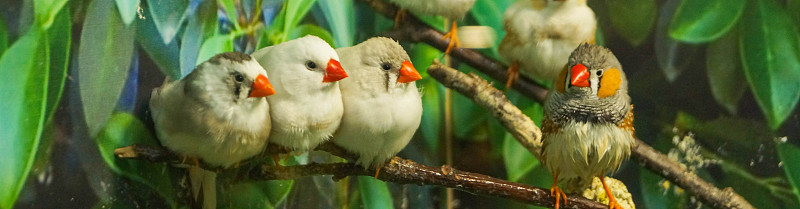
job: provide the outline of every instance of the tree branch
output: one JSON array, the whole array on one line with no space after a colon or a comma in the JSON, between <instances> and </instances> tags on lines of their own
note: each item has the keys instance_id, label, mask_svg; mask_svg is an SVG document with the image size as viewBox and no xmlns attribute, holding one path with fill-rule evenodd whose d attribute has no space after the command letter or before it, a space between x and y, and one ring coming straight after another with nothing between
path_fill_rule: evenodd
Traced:
<instances>
[{"instance_id":1,"label":"tree branch","mask_svg":"<svg viewBox=\"0 0 800 209\"><path fill-rule=\"evenodd\" d=\"M717 208L755 208L742 197L734 192L732 188L727 188L720 190L696 175L680 167L678 163L670 159L665 155L655 150L644 142L638 139L632 148L632 156L638 160L642 165L655 173L676 184L712 207ZM467 75L456 70L434 62L428 69L429 74L445 86L455 90L464 95L483 107L493 112L496 117L516 138L518 133L526 133L530 131L530 126L536 126L531 122L519 119L526 116L506 99L500 90L495 89L490 83L473 74ZM529 139L516 139L527 148L524 142ZM539 149L530 151L538 157ZM499 110L507 114L496 114ZM510 108L516 110L508 110ZM525 135L521 137L529 137Z\"/></svg>"},{"instance_id":2,"label":"tree branch","mask_svg":"<svg viewBox=\"0 0 800 209\"><path fill-rule=\"evenodd\" d=\"M555 199L550 196L548 191L532 186L503 180L480 174L456 170L448 165L437 168L423 165L407 159L395 157L381 168L378 179L389 182L404 184L433 185L454 188L472 193L507 198L539 206L554 207ZM222 172L228 172L239 175L235 179L242 181L283 180L290 180L308 176L327 175L333 175L333 179L339 179L349 176L372 176L376 173L374 169L365 169L352 163L328 163L324 164L312 163L304 165L290 166L278 168L268 163L246 172L239 172L234 169L223 169L201 164L201 167ZM152 145L132 145L116 149L115 156L122 158L146 160L153 162L161 162L183 164L183 160L163 147ZM564 208L580 208L603 209L607 206L592 200L577 196L568 196ZM331 143L326 143L316 149L348 159L353 159L354 155ZM267 149L263 155L289 153L282 149ZM278 147L271 145L267 147ZM248 166L239 166L243 168Z\"/></svg>"}]
</instances>

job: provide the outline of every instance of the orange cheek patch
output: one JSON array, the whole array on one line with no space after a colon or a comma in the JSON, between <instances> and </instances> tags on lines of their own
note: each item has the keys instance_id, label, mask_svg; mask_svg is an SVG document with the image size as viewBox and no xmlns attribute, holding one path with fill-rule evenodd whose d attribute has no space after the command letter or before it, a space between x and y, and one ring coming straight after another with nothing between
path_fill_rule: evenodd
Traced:
<instances>
[{"instance_id":1,"label":"orange cheek patch","mask_svg":"<svg viewBox=\"0 0 800 209\"><path fill-rule=\"evenodd\" d=\"M563 93L565 90L566 75L567 71L567 66L565 65L558 76L558 78L556 81L556 88L558 91Z\"/></svg>"},{"instance_id":2,"label":"orange cheek patch","mask_svg":"<svg viewBox=\"0 0 800 209\"><path fill-rule=\"evenodd\" d=\"M599 98L603 98L614 95L619 88L621 83L621 73L618 69L614 68L610 68L604 72L602 77L600 81L600 88L598 91L597 95Z\"/></svg>"}]
</instances>

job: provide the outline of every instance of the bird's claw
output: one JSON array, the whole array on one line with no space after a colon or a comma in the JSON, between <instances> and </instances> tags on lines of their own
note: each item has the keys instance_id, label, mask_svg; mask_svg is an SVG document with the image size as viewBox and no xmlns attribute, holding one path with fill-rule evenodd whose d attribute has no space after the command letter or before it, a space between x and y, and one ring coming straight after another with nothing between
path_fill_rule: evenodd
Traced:
<instances>
[{"instance_id":1,"label":"bird's claw","mask_svg":"<svg viewBox=\"0 0 800 209\"><path fill-rule=\"evenodd\" d=\"M565 193L560 188L556 186L552 186L550 189L550 195L555 197L556 198L555 209L558 209L559 207L561 198L563 197L563 201L566 206L567 202L567 198Z\"/></svg>"}]
</instances>

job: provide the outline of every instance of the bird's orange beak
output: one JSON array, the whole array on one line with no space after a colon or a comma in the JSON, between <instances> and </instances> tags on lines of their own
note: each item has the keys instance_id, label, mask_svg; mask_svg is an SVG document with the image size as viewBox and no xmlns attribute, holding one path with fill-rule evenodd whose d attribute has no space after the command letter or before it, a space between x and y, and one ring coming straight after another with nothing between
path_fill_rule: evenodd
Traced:
<instances>
[{"instance_id":1,"label":"bird's orange beak","mask_svg":"<svg viewBox=\"0 0 800 209\"><path fill-rule=\"evenodd\" d=\"M252 86L252 90L249 96L250 97L264 97L269 96L275 94L275 92L267 77L262 74L259 74L256 78Z\"/></svg>"},{"instance_id":2,"label":"bird's orange beak","mask_svg":"<svg viewBox=\"0 0 800 209\"><path fill-rule=\"evenodd\" d=\"M326 73L324 77L322 82L326 83L329 82L333 82L338 81L347 77L349 77L348 76L342 67L339 61L338 61L334 59L330 59L327 65L326 69Z\"/></svg>"},{"instance_id":3,"label":"bird's orange beak","mask_svg":"<svg viewBox=\"0 0 800 209\"><path fill-rule=\"evenodd\" d=\"M570 71L571 76L570 83L572 86L585 87L589 87L589 84L588 80L590 76L590 74L588 70L585 66L581 64L577 64L571 68L571 73Z\"/></svg>"},{"instance_id":4,"label":"bird's orange beak","mask_svg":"<svg viewBox=\"0 0 800 209\"><path fill-rule=\"evenodd\" d=\"M398 79L397 80L398 83L407 83L415 81L421 79L421 76L410 61L406 60L402 63L402 66L400 70L400 75Z\"/></svg>"}]
</instances>

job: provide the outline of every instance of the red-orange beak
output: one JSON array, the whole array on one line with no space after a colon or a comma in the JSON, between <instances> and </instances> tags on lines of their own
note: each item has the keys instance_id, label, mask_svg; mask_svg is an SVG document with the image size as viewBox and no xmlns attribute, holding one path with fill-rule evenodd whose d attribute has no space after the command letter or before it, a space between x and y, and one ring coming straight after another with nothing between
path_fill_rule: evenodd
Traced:
<instances>
[{"instance_id":1,"label":"red-orange beak","mask_svg":"<svg viewBox=\"0 0 800 209\"><path fill-rule=\"evenodd\" d=\"M326 83L329 82L333 82L338 81L347 77L349 77L348 76L342 67L339 61L338 61L334 59L330 59L327 65L326 69L326 73L324 77L322 82Z\"/></svg>"},{"instance_id":2,"label":"red-orange beak","mask_svg":"<svg viewBox=\"0 0 800 209\"><path fill-rule=\"evenodd\" d=\"M402 67L400 69L400 75L398 79L397 80L398 83L407 83L415 81L421 79L421 76L417 70L416 70L411 62L407 60L406 60L402 63Z\"/></svg>"},{"instance_id":3,"label":"red-orange beak","mask_svg":"<svg viewBox=\"0 0 800 209\"><path fill-rule=\"evenodd\" d=\"M584 87L588 87L590 86L588 80L590 76L590 74L588 70L585 66L581 64L577 64L571 68L571 73L570 71L571 77L570 82L572 86Z\"/></svg>"},{"instance_id":4,"label":"red-orange beak","mask_svg":"<svg viewBox=\"0 0 800 209\"><path fill-rule=\"evenodd\" d=\"M259 74L256 78L252 86L252 90L250 93L249 97L264 97L269 96L275 94L275 92L267 77L262 74Z\"/></svg>"}]
</instances>

